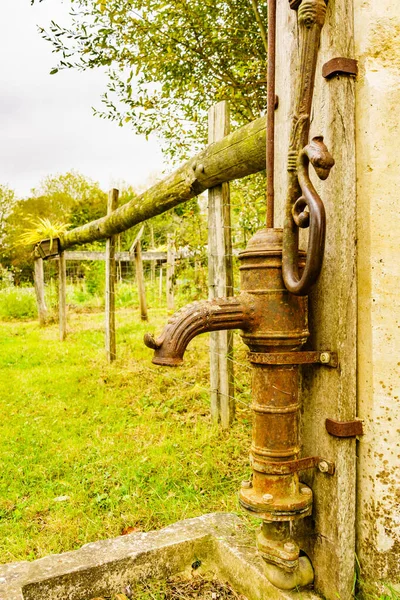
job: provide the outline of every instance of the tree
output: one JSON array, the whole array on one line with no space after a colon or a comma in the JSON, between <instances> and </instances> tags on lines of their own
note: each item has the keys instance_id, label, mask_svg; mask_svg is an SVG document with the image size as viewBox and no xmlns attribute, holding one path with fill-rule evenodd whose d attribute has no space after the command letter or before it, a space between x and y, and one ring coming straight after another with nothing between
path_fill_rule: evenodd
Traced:
<instances>
[{"instance_id":1,"label":"tree","mask_svg":"<svg viewBox=\"0 0 400 600\"><path fill-rule=\"evenodd\" d=\"M0 248L2 247L5 241L7 235L8 223L8 219L11 214L16 201L15 192L5 185L0 185Z\"/></svg>"},{"instance_id":2,"label":"tree","mask_svg":"<svg viewBox=\"0 0 400 600\"><path fill-rule=\"evenodd\" d=\"M42 223L67 223L71 226L79 226L91 220L104 216L107 209L107 195L102 191L97 183L74 171L63 174L46 177L37 188L33 189L29 198L25 199L17 199L12 192L5 186L0 186L0 262L14 273L16 282L31 280L33 264L31 248L23 243L23 234L38 228ZM101 243L97 242L93 247L98 247Z\"/></svg>"},{"instance_id":3,"label":"tree","mask_svg":"<svg viewBox=\"0 0 400 600\"><path fill-rule=\"evenodd\" d=\"M264 111L266 103L266 38L264 26L267 16L267 1L250 0L115 0L71 0L72 25L67 28L52 21L48 31L41 29L43 36L62 57L52 73L68 68L88 69L104 66L108 68L109 78L108 90L103 97L105 109L96 113L102 117L115 120L121 125L129 122L136 133L148 135L155 131L159 134L169 155L182 158L194 143L204 144L206 137L206 114L210 105L224 98L230 102L233 125L239 126L253 120Z\"/></svg>"}]
</instances>

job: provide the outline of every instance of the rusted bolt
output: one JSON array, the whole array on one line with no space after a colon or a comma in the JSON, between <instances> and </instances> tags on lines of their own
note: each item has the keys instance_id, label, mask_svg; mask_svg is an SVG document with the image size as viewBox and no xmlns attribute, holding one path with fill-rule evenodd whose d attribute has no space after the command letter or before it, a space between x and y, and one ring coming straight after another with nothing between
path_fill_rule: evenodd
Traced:
<instances>
[{"instance_id":1,"label":"rusted bolt","mask_svg":"<svg viewBox=\"0 0 400 600\"><path fill-rule=\"evenodd\" d=\"M329 471L329 466L327 462L325 461L321 461L318 466L320 472L325 473Z\"/></svg>"},{"instance_id":2,"label":"rusted bolt","mask_svg":"<svg viewBox=\"0 0 400 600\"><path fill-rule=\"evenodd\" d=\"M300 489L300 493L306 495L308 495L312 493L310 488L306 487L303 487Z\"/></svg>"},{"instance_id":3,"label":"rusted bolt","mask_svg":"<svg viewBox=\"0 0 400 600\"><path fill-rule=\"evenodd\" d=\"M294 543L290 542L288 542L284 544L284 550L289 553L292 553L296 551L296 547Z\"/></svg>"},{"instance_id":4,"label":"rusted bolt","mask_svg":"<svg viewBox=\"0 0 400 600\"><path fill-rule=\"evenodd\" d=\"M272 501L273 500L273 496L272 495L267 493L262 496L263 501L268 502Z\"/></svg>"},{"instance_id":5,"label":"rusted bolt","mask_svg":"<svg viewBox=\"0 0 400 600\"><path fill-rule=\"evenodd\" d=\"M252 483L251 480L245 480L241 482L241 488L244 489L250 489L252 487Z\"/></svg>"},{"instance_id":6,"label":"rusted bolt","mask_svg":"<svg viewBox=\"0 0 400 600\"><path fill-rule=\"evenodd\" d=\"M328 364L330 362L331 356L329 352L322 352L320 355L320 362L324 364Z\"/></svg>"}]
</instances>

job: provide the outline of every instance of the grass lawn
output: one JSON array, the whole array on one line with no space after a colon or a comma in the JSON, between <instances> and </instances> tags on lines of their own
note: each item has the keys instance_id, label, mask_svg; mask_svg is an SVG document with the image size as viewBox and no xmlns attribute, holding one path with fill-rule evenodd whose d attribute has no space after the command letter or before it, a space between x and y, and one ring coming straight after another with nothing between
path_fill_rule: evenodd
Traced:
<instances>
[{"instance_id":1,"label":"grass lawn","mask_svg":"<svg viewBox=\"0 0 400 600\"><path fill-rule=\"evenodd\" d=\"M212 426L209 415L208 336L200 336L189 345L184 366L173 369L151 365L152 352L141 342L146 331L159 332L166 320L166 311L150 311L150 323L141 324L137 310L122 309L118 314L117 361L111 365L106 364L104 348L103 313L69 314L69 336L64 343L58 342L58 328L56 324L40 329L34 321L0 322L0 401L2 418L0 424L1 456L0 495L0 562L32 559L76 548L89 541L116 536L127 531L159 528L177 520L213 511L238 511L237 492L241 481L249 476L248 454L250 443L250 424L248 379L249 369L244 365L237 368L238 390L238 418L229 433ZM244 350L237 357L244 362Z\"/></svg>"}]
</instances>

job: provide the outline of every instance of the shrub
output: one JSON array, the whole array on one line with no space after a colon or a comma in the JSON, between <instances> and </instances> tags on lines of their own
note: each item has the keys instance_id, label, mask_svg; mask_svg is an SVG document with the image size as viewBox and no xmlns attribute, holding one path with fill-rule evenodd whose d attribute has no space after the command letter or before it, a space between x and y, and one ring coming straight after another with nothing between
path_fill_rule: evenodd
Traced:
<instances>
[{"instance_id":1,"label":"shrub","mask_svg":"<svg viewBox=\"0 0 400 600\"><path fill-rule=\"evenodd\" d=\"M0 289L0 318L5 320L10 319L31 319L37 317L37 309L34 288L30 287L9 287L4 289Z\"/></svg>"}]
</instances>

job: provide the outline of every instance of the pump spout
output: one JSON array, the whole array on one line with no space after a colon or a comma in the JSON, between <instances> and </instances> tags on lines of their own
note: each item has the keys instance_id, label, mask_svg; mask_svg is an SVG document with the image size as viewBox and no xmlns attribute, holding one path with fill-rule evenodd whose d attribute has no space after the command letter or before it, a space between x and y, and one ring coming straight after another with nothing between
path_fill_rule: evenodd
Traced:
<instances>
[{"instance_id":1,"label":"pump spout","mask_svg":"<svg viewBox=\"0 0 400 600\"><path fill-rule=\"evenodd\" d=\"M145 334L144 341L146 346L155 350L152 362L159 365L176 366L183 362L183 356L187 346L192 339L202 333L221 330L236 329L248 330L251 323L251 309L243 303L239 298L220 298L210 301L200 301L189 304L174 314L170 319L161 335L156 339L150 334Z\"/></svg>"}]
</instances>

